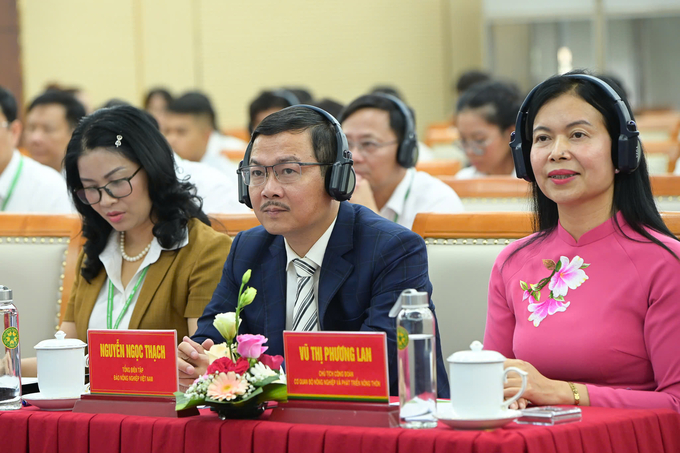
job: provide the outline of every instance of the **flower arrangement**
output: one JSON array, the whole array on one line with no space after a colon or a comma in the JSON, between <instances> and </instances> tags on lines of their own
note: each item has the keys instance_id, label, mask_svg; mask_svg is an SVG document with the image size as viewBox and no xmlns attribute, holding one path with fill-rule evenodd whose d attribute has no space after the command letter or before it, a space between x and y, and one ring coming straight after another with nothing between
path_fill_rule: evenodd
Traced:
<instances>
[{"instance_id":1,"label":"flower arrangement","mask_svg":"<svg viewBox=\"0 0 680 453\"><path fill-rule=\"evenodd\" d=\"M262 335L238 334L241 311L254 300L257 291L250 287L243 289L251 277L251 270L247 270L242 278L236 311L217 315L213 323L226 342L212 346L207 352L209 364L205 374L197 378L185 393L176 392L176 410L181 410L204 404L216 407L221 417L227 412L238 414L254 408L261 409L256 415L263 411L267 401L287 401L286 377L281 367L284 357L265 354L267 338Z\"/></svg>"}]
</instances>

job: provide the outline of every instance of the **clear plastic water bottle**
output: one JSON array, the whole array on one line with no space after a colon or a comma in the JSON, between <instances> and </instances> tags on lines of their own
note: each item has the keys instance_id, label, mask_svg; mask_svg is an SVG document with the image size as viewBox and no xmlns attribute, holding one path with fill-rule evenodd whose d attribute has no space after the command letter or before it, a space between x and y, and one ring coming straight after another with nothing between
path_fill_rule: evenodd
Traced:
<instances>
[{"instance_id":1,"label":"clear plastic water bottle","mask_svg":"<svg viewBox=\"0 0 680 453\"><path fill-rule=\"evenodd\" d=\"M21 380L20 355L18 321L18 312L16 307L13 303L12 291L7 287L0 285L0 317L3 319L0 322L0 331L2 344L0 348L2 354L0 357L0 410L13 410L21 408Z\"/></svg>"},{"instance_id":2,"label":"clear plastic water bottle","mask_svg":"<svg viewBox=\"0 0 680 453\"><path fill-rule=\"evenodd\" d=\"M437 426L436 409L437 386L436 381L436 353L435 318L429 307L429 301L427 292L419 292L414 289L409 289L402 292L398 301L393 310L400 309L397 319L397 335L400 411L400 426L406 428L433 428Z\"/></svg>"}]
</instances>

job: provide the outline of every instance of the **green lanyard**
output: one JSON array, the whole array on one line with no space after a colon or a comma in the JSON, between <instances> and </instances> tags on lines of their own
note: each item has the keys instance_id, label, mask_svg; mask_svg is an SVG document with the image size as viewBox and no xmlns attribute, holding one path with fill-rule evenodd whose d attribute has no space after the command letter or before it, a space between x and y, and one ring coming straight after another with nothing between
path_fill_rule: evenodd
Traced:
<instances>
[{"instance_id":1,"label":"green lanyard","mask_svg":"<svg viewBox=\"0 0 680 453\"><path fill-rule=\"evenodd\" d=\"M410 193L415 176L415 172L413 172L412 175L408 188L405 195L403 204L402 209L406 202L410 194ZM399 214L395 212L394 222L397 223L399 218Z\"/></svg>"},{"instance_id":2,"label":"green lanyard","mask_svg":"<svg viewBox=\"0 0 680 453\"><path fill-rule=\"evenodd\" d=\"M117 329L121 321L128 309L138 289L148 270L148 265L142 272L138 280L128 298L121 312L118 317L114 326L112 327L113 298L114 289L115 288L109 277L108 299L107 310L107 329Z\"/></svg>"},{"instance_id":3,"label":"green lanyard","mask_svg":"<svg viewBox=\"0 0 680 453\"><path fill-rule=\"evenodd\" d=\"M1 206L0 211L4 211L9 202L14 190L17 183L23 167L23 155L20 156L19 164L12 181L6 197Z\"/></svg>"}]
</instances>

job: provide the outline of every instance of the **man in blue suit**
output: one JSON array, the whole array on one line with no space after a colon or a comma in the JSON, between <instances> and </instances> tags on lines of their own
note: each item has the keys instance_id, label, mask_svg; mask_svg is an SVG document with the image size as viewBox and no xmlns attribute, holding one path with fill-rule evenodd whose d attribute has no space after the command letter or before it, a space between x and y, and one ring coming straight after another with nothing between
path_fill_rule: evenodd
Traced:
<instances>
[{"instance_id":1,"label":"man in blue suit","mask_svg":"<svg viewBox=\"0 0 680 453\"><path fill-rule=\"evenodd\" d=\"M282 110L267 117L254 131L248 166L240 168L243 180L247 186L248 198L262 226L240 233L234 240L219 284L198 323L198 329L192 339L185 338L179 349L180 384L188 385L207 368L208 360L204 350L223 339L212 323L216 314L235 311L242 276L247 269L253 270L249 285L258 290L255 300L241 312L241 333L263 334L268 338L269 354L283 354L283 330L382 331L387 333L388 353L391 394L398 395L396 321L387 315L403 290L412 288L432 294L432 286L428 277L426 248L422 238L410 231L381 217L365 207L338 200L337 194L328 188L331 166L341 158L336 149L341 146L339 125L308 107L297 106ZM440 397L449 397L449 386L437 335L437 378ZM308 285L299 287L299 267L311 270ZM304 298L309 310L302 312L295 300Z\"/></svg>"}]
</instances>

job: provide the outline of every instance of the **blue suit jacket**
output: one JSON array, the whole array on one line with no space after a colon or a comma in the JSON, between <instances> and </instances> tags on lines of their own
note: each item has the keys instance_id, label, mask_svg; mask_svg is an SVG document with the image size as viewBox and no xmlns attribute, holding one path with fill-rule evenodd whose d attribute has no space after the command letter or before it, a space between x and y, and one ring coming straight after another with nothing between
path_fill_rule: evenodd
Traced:
<instances>
[{"instance_id":1,"label":"blue suit jacket","mask_svg":"<svg viewBox=\"0 0 680 453\"><path fill-rule=\"evenodd\" d=\"M432 294L432 286L429 280L426 248L422 238L408 229L383 218L363 206L342 202L321 266L318 294L318 304L320 329L330 331L383 331L387 333L388 353L391 395L398 395L396 332L396 318L388 318L388 313L403 290L412 288ZM208 338L218 342L224 341L212 324L216 314L235 311L242 274L251 268L252 274L248 285L258 290L255 300L241 312L240 333L261 334L268 338L269 354L283 355L283 336L286 320L286 265L287 259L283 236L270 234L261 226L239 233L233 241L223 272L222 278L198 323L198 329L193 339L200 342ZM439 397L449 398L449 384L441 353L439 333L437 330L437 380ZM434 305L430 301L430 307L434 313Z\"/></svg>"}]
</instances>

